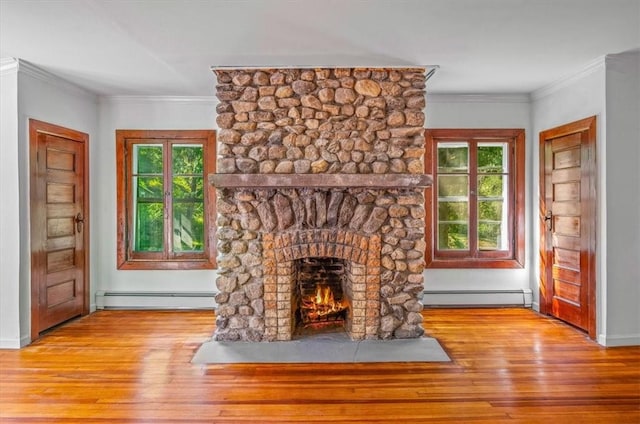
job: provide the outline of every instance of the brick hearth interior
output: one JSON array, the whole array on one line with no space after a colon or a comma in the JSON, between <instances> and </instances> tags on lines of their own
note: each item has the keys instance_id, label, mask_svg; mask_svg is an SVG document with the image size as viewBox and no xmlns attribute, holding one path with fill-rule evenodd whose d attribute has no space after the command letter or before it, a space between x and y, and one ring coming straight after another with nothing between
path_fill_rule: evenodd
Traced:
<instances>
[{"instance_id":1,"label":"brick hearth interior","mask_svg":"<svg viewBox=\"0 0 640 424\"><path fill-rule=\"evenodd\" d=\"M300 304L297 261L316 258L334 258L344 264L341 291L347 307L344 328L352 339L414 338L423 335L420 297L423 290L424 211L424 188L432 181L424 172L424 141L425 69L343 68L319 68L315 69L216 69L219 125L217 173L209 177L217 190L218 288L215 340L262 341L291 340L296 334Z\"/></svg>"}]
</instances>

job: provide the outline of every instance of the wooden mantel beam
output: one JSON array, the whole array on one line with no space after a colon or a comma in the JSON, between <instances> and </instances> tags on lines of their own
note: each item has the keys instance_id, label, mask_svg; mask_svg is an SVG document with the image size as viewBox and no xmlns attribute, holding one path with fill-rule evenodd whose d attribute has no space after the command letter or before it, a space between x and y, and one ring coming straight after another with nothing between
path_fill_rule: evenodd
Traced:
<instances>
[{"instance_id":1,"label":"wooden mantel beam","mask_svg":"<svg viewBox=\"0 0 640 424\"><path fill-rule=\"evenodd\" d=\"M398 189L417 188L423 188L432 185L432 176L427 174L209 174L209 183L218 188L263 188L267 189L276 188L376 188Z\"/></svg>"}]
</instances>

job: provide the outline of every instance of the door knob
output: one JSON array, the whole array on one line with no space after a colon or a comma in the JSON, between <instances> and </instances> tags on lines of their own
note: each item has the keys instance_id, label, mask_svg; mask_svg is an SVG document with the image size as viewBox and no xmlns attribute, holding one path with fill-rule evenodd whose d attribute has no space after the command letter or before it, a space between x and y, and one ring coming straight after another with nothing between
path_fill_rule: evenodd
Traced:
<instances>
[{"instance_id":1,"label":"door knob","mask_svg":"<svg viewBox=\"0 0 640 424\"><path fill-rule=\"evenodd\" d=\"M552 231L552 226L553 222L552 217L553 219L552 211L550 210L548 211L547 211L544 218L546 226L548 231Z\"/></svg>"},{"instance_id":2,"label":"door knob","mask_svg":"<svg viewBox=\"0 0 640 424\"><path fill-rule=\"evenodd\" d=\"M76 228L78 233L81 233L83 228L84 219L81 212L79 212L75 217Z\"/></svg>"}]
</instances>

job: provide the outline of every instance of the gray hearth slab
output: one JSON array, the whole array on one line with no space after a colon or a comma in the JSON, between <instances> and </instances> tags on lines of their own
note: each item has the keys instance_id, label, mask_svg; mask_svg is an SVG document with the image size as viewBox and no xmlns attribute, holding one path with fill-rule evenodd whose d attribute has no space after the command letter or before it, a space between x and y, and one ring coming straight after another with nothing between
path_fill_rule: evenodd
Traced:
<instances>
[{"instance_id":1,"label":"gray hearth slab","mask_svg":"<svg viewBox=\"0 0 640 424\"><path fill-rule=\"evenodd\" d=\"M354 363L377 362L450 362L449 358L436 339L425 337L413 339L351 341L345 333L329 333L286 342L233 342L209 341L202 344L191 361L196 364L270 363Z\"/></svg>"}]
</instances>

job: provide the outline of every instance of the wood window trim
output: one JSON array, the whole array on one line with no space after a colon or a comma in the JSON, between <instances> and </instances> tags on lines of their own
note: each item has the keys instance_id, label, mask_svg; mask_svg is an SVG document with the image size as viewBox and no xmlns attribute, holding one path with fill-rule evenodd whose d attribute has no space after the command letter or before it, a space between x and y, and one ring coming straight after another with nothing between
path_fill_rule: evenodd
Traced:
<instances>
[{"instance_id":1,"label":"wood window trim","mask_svg":"<svg viewBox=\"0 0 640 424\"><path fill-rule=\"evenodd\" d=\"M116 130L116 159L117 181L117 268L123 270L166 270L211 269L216 268L215 205L215 188L206 182L208 174L215 173L216 157L216 132L212 130ZM160 141L174 140L179 141L192 141L201 140L204 148L204 193L205 205L204 224L206 233L204 250L205 254L203 259L184 258L168 259L164 258L155 260L131 258L129 254L128 241L130 239L131 223L130 210L131 199L127 192L130 165L126 161L127 140L151 140L156 139Z\"/></svg>"},{"instance_id":2,"label":"wood window trim","mask_svg":"<svg viewBox=\"0 0 640 424\"><path fill-rule=\"evenodd\" d=\"M425 190L426 232L425 267L430 268L523 268L525 264L525 133L523 129L426 129L425 134L425 172L434 176L434 184ZM509 258L476 258L465 256L443 258L437 251L435 241L436 217L435 208L437 204L437 155L436 148L437 140L455 139L459 140L464 139L502 139L513 145L513 165L509 173L513 188L512 205L510 212L511 228Z\"/></svg>"}]
</instances>

